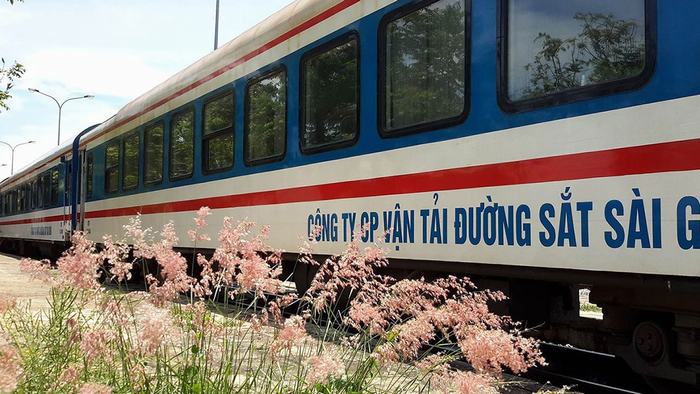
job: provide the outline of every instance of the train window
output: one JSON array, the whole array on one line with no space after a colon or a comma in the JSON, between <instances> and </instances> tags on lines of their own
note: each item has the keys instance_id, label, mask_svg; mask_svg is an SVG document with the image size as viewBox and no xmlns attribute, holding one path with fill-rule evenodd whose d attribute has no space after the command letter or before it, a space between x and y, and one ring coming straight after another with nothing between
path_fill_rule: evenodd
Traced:
<instances>
[{"instance_id":1,"label":"train window","mask_svg":"<svg viewBox=\"0 0 700 394\"><path fill-rule=\"evenodd\" d=\"M31 209L33 210L37 208L38 206L38 194L37 181L36 179L31 182Z\"/></svg>"},{"instance_id":2,"label":"train window","mask_svg":"<svg viewBox=\"0 0 700 394\"><path fill-rule=\"evenodd\" d=\"M93 194L93 187L94 165L94 160L93 153L87 153L86 166L86 197L91 198Z\"/></svg>"},{"instance_id":3,"label":"train window","mask_svg":"<svg viewBox=\"0 0 700 394\"><path fill-rule=\"evenodd\" d=\"M137 130L125 136L123 140L124 164L122 176L122 184L123 190L133 190L138 186L139 174L139 162L140 136Z\"/></svg>"},{"instance_id":4,"label":"train window","mask_svg":"<svg viewBox=\"0 0 700 394\"><path fill-rule=\"evenodd\" d=\"M144 184L156 184L162 182L163 166L163 123L162 121L146 127L144 135L145 154L144 163Z\"/></svg>"},{"instance_id":5,"label":"train window","mask_svg":"<svg viewBox=\"0 0 700 394\"><path fill-rule=\"evenodd\" d=\"M59 204L59 173L58 169L52 169L50 173L51 185L51 206L55 206Z\"/></svg>"},{"instance_id":6,"label":"train window","mask_svg":"<svg viewBox=\"0 0 700 394\"><path fill-rule=\"evenodd\" d=\"M28 211L31 209L31 184L26 182L24 186L25 190L25 210Z\"/></svg>"},{"instance_id":7,"label":"train window","mask_svg":"<svg viewBox=\"0 0 700 394\"><path fill-rule=\"evenodd\" d=\"M229 93L221 97L211 100L204 105L203 146L202 144L203 154L204 168L206 172L211 172L223 170L233 166L234 152L234 110L235 106L233 93Z\"/></svg>"},{"instance_id":8,"label":"train window","mask_svg":"<svg viewBox=\"0 0 700 394\"><path fill-rule=\"evenodd\" d=\"M307 153L318 151L353 142L357 138L358 124L359 83L358 38L353 35L317 50L313 53L306 55L302 62L301 125L301 149Z\"/></svg>"},{"instance_id":9,"label":"train window","mask_svg":"<svg viewBox=\"0 0 700 394\"><path fill-rule=\"evenodd\" d=\"M284 156L286 145L286 70L278 70L248 83L246 94L246 119L245 142L245 160L247 164L258 164L280 159Z\"/></svg>"},{"instance_id":10,"label":"train window","mask_svg":"<svg viewBox=\"0 0 700 394\"><path fill-rule=\"evenodd\" d=\"M638 86L645 81L645 77L654 61L649 26L650 12L648 7L652 0L633 0L617 1L595 0L572 0L564 2L556 0L502 0L501 35L505 38L504 47L501 51L499 93L501 103L505 110L519 110L551 104L558 104Z\"/></svg>"},{"instance_id":11,"label":"train window","mask_svg":"<svg viewBox=\"0 0 700 394\"><path fill-rule=\"evenodd\" d=\"M47 179L46 174L41 174L38 178L38 202L37 206L41 208L46 207L50 192L48 191L47 184Z\"/></svg>"},{"instance_id":12,"label":"train window","mask_svg":"<svg viewBox=\"0 0 700 394\"><path fill-rule=\"evenodd\" d=\"M19 211L22 212L26 210L26 190L25 185L21 185L19 188Z\"/></svg>"},{"instance_id":13,"label":"train window","mask_svg":"<svg viewBox=\"0 0 700 394\"><path fill-rule=\"evenodd\" d=\"M380 78L380 125L382 133L394 135L429 129L463 121L467 112L467 37L468 2L464 0L433 0L404 8L386 17L380 28Z\"/></svg>"},{"instance_id":14,"label":"train window","mask_svg":"<svg viewBox=\"0 0 700 394\"><path fill-rule=\"evenodd\" d=\"M170 179L174 180L187 178L193 175L194 153L194 111L190 109L175 114L172 119L170 145Z\"/></svg>"},{"instance_id":15,"label":"train window","mask_svg":"<svg viewBox=\"0 0 700 394\"><path fill-rule=\"evenodd\" d=\"M118 140L108 142L106 149L105 166L105 174L104 178L105 186L105 192L110 193L116 193L119 189L119 176L120 154L120 145Z\"/></svg>"}]
</instances>

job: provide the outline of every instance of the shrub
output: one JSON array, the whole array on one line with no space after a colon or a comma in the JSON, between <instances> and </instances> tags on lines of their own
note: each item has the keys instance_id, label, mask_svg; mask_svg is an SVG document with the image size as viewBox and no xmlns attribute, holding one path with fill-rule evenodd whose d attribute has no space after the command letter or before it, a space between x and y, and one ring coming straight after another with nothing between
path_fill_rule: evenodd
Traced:
<instances>
[{"instance_id":1,"label":"shrub","mask_svg":"<svg viewBox=\"0 0 700 394\"><path fill-rule=\"evenodd\" d=\"M139 215L125 227L125 238L118 242L106 236L100 248L80 233L75 233L72 246L57 262L58 275L51 275L46 261L22 260L23 269L51 283L50 308L33 316L27 305L0 300L0 328L6 344L0 350L0 390L22 392L113 393L130 392L158 393L163 392L207 393L211 392L300 393L374 392L391 393L440 391L470 393L495 391L503 383L503 370L519 373L543 361L536 341L522 336L516 323L490 312L487 303L505 300L503 293L479 290L466 278L447 277L431 281L416 279L398 281L377 272L388 263L386 255L380 245L362 246L357 235L342 254L317 264L311 255L311 242L304 244L299 263L320 265L308 292L300 295L284 293L280 253L266 244L270 228L264 227L257 233L255 223L225 219L218 234L218 246L209 258L195 252L193 260L201 272L197 277L188 272L187 258L174 250L178 242L172 222L165 225L157 238L151 229L143 229ZM134 266L147 267L149 259L156 261L158 272L145 272L146 291L125 291ZM188 234L194 242L210 239L206 233L208 208L201 208L195 219L195 226ZM462 372L451 368L452 361L465 358L474 369ZM100 286L100 270L120 288ZM291 316L284 312L293 310L299 313Z\"/></svg>"}]
</instances>

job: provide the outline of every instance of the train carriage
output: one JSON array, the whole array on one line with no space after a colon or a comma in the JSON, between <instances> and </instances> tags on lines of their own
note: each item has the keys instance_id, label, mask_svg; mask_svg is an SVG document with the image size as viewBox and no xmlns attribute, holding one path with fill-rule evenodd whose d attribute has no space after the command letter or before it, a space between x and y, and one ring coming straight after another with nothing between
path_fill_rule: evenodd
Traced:
<instances>
[{"instance_id":1,"label":"train carriage","mask_svg":"<svg viewBox=\"0 0 700 394\"><path fill-rule=\"evenodd\" d=\"M697 385L700 355L700 78L700 32L693 17L700 4L687 0L566 1L544 0L299 0L125 106L112 118L79 134L70 146L63 146L1 183L0 241L5 248L50 250L49 245L62 245L73 230L83 230L97 243L104 234L120 234L131 216L140 213L145 226L157 228L172 219L180 232L181 248L193 247L186 235L194 212L203 205L212 208L210 223L220 223L225 216L271 225L271 245L294 252L301 238L313 232L318 254L338 254L358 227L366 229L361 242L382 242L390 251L390 268L395 275L468 274L483 286L501 289L513 297L507 312L533 326L543 323L541 337L620 355L639 374ZM577 288L592 287L592 298L605 309L604 320L593 323L578 318ZM297 287L307 286L308 275L296 272Z\"/></svg>"}]
</instances>

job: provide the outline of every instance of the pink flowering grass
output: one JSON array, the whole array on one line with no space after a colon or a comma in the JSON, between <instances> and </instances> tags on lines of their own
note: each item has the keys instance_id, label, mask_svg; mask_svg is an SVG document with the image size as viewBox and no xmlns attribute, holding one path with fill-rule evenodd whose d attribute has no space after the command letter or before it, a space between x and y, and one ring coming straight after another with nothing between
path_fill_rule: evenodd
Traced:
<instances>
[{"instance_id":1,"label":"pink flowering grass","mask_svg":"<svg viewBox=\"0 0 700 394\"><path fill-rule=\"evenodd\" d=\"M89 393L118 392L185 392L298 393L365 392L388 393L437 392L488 393L499 389L504 371L519 373L544 362L535 340L524 337L512 321L489 311L488 304L506 299L502 293L479 290L466 278L447 277L429 281L422 278L398 280L380 273L390 263L381 245L362 245L360 230L342 254L318 263L312 254L313 242L304 240L297 264L312 264L317 273L305 294L283 292L282 253L267 244L271 228L225 218L217 234L218 246L212 251L194 250L190 259L175 250L179 241L172 223L165 224L159 232L143 227L140 215L125 225L123 240L105 236L97 246L80 233L74 234L72 247L57 261L58 275L50 275L48 262L22 260L22 269L36 278L49 280L53 287L49 309L34 316L25 305L0 300L0 334L7 338L7 369L0 369L0 386L27 392ZM209 240L207 219L212 212L206 206L198 211L188 237L195 242ZM145 291L120 291L139 266L145 275ZM473 366L473 372L455 371L449 363L463 358ZM120 290L105 288L98 282L102 277L119 285Z\"/></svg>"}]
</instances>

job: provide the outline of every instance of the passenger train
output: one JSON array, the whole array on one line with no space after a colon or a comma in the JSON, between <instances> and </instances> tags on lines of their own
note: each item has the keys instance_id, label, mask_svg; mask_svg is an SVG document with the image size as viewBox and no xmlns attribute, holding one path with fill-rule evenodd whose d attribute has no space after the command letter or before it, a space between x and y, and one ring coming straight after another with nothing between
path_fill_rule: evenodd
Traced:
<instances>
[{"instance_id":1,"label":"passenger train","mask_svg":"<svg viewBox=\"0 0 700 394\"><path fill-rule=\"evenodd\" d=\"M699 1L680 0L298 0L133 101L104 123L85 129L69 144L63 145L1 183L0 244L5 251L50 253L65 246L72 232L82 230L98 243L104 234L120 234L131 216L140 213L145 226L157 228L173 219L184 248L193 247L185 234L198 207L211 207L210 223L220 223L225 216L271 225L270 245L294 252L301 237L313 232L318 255L339 254L356 228L365 228L362 243L380 242L390 250L390 272L399 277L456 274L472 276L480 287L500 289L511 297L505 312L537 329L542 338L617 355L644 377L697 385L700 368L700 54ZM604 308L603 320L579 318L578 288L592 288L591 299ZM310 273L305 267L293 273L299 289L307 287ZM285 267L289 272L295 261L292 252Z\"/></svg>"}]
</instances>

